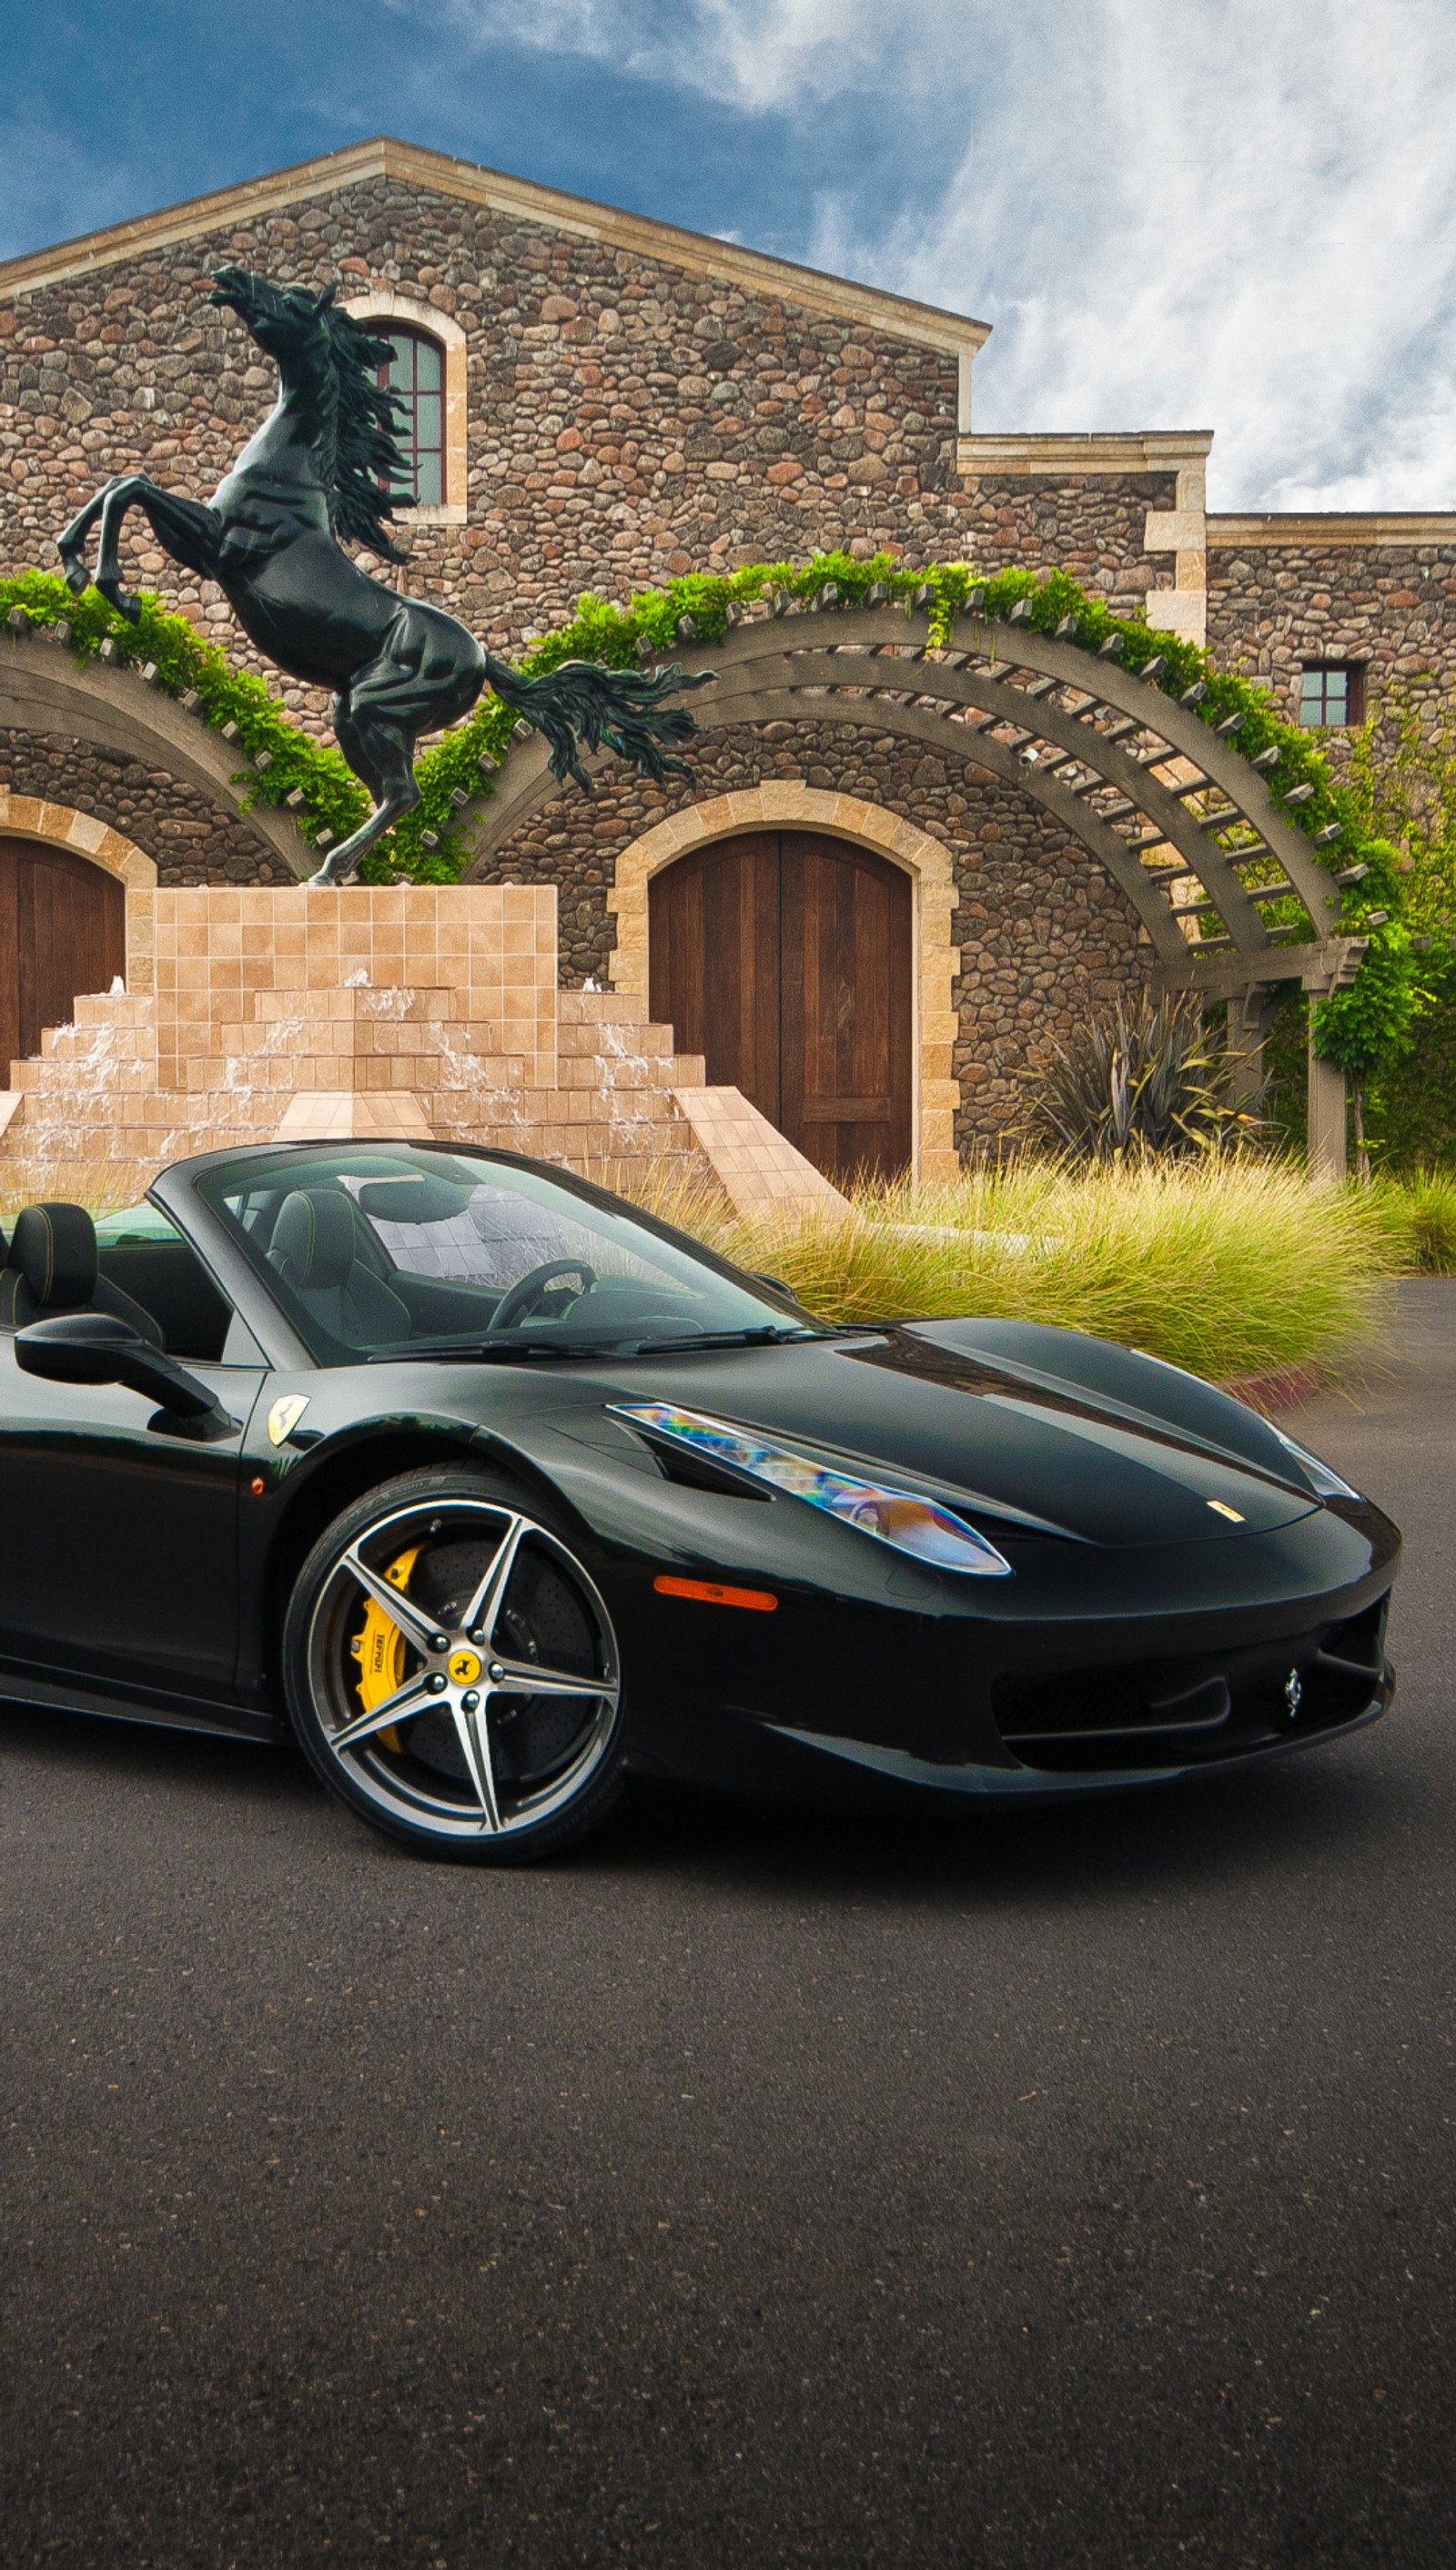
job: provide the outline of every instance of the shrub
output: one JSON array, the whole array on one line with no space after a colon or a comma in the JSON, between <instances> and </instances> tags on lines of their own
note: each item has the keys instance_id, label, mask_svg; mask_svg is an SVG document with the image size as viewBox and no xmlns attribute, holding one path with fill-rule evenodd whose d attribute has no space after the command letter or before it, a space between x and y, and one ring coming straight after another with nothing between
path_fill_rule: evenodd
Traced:
<instances>
[{"instance_id":1,"label":"shrub","mask_svg":"<svg viewBox=\"0 0 1456 2570\"><path fill-rule=\"evenodd\" d=\"M48 1201L81 1202L98 1215L139 1203L156 1174L156 1165L123 1160L38 1161L0 1155L0 1222L8 1232L16 1213L28 1204Z\"/></svg>"},{"instance_id":2,"label":"shrub","mask_svg":"<svg viewBox=\"0 0 1456 2570\"><path fill-rule=\"evenodd\" d=\"M1224 1049L1207 1036L1198 1004L1185 999L1153 1002L1145 994L1130 1015L1121 1000L1114 1015L1077 1028L1066 1046L1054 1045L1050 1064L1025 1075L1030 1097L1025 1129L1030 1139L1050 1143L1073 1161L1120 1162L1130 1157L1181 1157L1218 1149L1252 1133L1258 1119L1228 1102L1230 1062Z\"/></svg>"}]
</instances>

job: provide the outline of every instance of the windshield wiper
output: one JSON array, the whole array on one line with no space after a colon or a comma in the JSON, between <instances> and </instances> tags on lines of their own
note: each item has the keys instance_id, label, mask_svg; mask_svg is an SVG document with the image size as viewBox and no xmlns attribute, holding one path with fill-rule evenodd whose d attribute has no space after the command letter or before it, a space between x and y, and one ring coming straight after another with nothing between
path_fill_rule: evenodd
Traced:
<instances>
[{"instance_id":1,"label":"windshield wiper","mask_svg":"<svg viewBox=\"0 0 1456 2570\"><path fill-rule=\"evenodd\" d=\"M828 1336L828 1332L800 1325L787 1327L766 1325L735 1331L661 1339L642 1340L633 1344L629 1352L636 1355L655 1354L667 1352L691 1352L747 1346L767 1346L799 1340L816 1340Z\"/></svg>"},{"instance_id":2,"label":"windshield wiper","mask_svg":"<svg viewBox=\"0 0 1456 2570\"><path fill-rule=\"evenodd\" d=\"M633 1352L630 1343L626 1349L616 1343L543 1341L513 1338L496 1340L450 1340L407 1342L394 1347L371 1352L366 1363L396 1363L418 1358L458 1358L463 1362L536 1360L569 1357L592 1360Z\"/></svg>"},{"instance_id":3,"label":"windshield wiper","mask_svg":"<svg viewBox=\"0 0 1456 2570\"><path fill-rule=\"evenodd\" d=\"M830 1334L802 1326L767 1325L737 1331L661 1339L599 1341L517 1338L419 1341L369 1353L368 1363L398 1362L417 1357L457 1357L464 1361L508 1362L574 1358L586 1361L630 1359L662 1352L690 1352L746 1346L764 1346L824 1337Z\"/></svg>"}]
</instances>

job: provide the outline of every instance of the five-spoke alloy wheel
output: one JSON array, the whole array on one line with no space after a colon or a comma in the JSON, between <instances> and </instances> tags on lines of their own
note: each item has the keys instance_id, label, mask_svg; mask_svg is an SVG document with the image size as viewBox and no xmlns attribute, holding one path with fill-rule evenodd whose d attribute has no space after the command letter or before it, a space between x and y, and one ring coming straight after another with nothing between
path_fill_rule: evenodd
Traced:
<instances>
[{"instance_id":1,"label":"five-spoke alloy wheel","mask_svg":"<svg viewBox=\"0 0 1456 2570\"><path fill-rule=\"evenodd\" d=\"M290 1712L304 1750L326 1784L366 1820L417 1849L489 1864L545 1855L598 1825L616 1798L620 1760L621 1676L611 1617L596 1583L568 1543L522 1497L471 1474L436 1469L401 1477L357 1501L319 1538L298 1576L285 1624L282 1658Z\"/></svg>"}]
</instances>

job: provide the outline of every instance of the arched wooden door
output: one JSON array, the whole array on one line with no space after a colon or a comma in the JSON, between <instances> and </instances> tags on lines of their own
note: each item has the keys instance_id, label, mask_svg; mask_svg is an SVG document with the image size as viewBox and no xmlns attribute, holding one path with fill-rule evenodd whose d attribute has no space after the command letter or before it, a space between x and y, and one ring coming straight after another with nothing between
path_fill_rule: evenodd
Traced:
<instances>
[{"instance_id":1,"label":"arched wooden door","mask_svg":"<svg viewBox=\"0 0 1456 2570\"><path fill-rule=\"evenodd\" d=\"M906 873L853 844L818 834L786 831L745 834L713 844L657 874L649 888L650 1006L654 1020L673 1024L681 1051L705 1055L709 1081L735 1085L816 1165L833 1178L899 1173L911 1158L912 1048L911 887Z\"/></svg>"},{"instance_id":2,"label":"arched wooden door","mask_svg":"<svg viewBox=\"0 0 1456 2570\"><path fill-rule=\"evenodd\" d=\"M125 895L122 883L99 867L67 852L26 840L0 836L0 1086L8 1083L10 1061L39 1054L42 1029L71 1021L76 996L106 992L125 967Z\"/></svg>"}]
</instances>

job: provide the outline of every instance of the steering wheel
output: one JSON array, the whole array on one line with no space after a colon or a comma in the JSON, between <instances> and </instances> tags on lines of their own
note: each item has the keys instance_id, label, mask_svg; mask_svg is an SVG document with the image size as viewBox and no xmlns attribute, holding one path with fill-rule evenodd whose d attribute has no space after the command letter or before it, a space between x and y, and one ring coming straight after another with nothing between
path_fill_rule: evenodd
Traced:
<instances>
[{"instance_id":1,"label":"steering wheel","mask_svg":"<svg viewBox=\"0 0 1456 2570\"><path fill-rule=\"evenodd\" d=\"M498 1305L492 1326L494 1332L515 1328L525 1317L545 1313L545 1289L553 1279L566 1274L582 1277L583 1281L578 1293L570 1297L567 1309L596 1283L596 1272L586 1261L574 1258L563 1258L543 1263L530 1270L506 1291Z\"/></svg>"}]
</instances>

